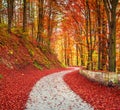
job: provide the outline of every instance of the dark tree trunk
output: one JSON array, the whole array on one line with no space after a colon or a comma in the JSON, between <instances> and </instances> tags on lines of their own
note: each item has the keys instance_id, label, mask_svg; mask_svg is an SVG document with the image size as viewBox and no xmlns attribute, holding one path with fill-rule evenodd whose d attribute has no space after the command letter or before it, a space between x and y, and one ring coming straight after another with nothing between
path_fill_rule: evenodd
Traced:
<instances>
[{"instance_id":1,"label":"dark tree trunk","mask_svg":"<svg viewBox=\"0 0 120 110\"><path fill-rule=\"evenodd\" d=\"M102 15L102 22L101 20L102 24L102 34L103 36L101 40L102 40L101 43L101 50L102 54L101 52L102 56L101 61L102 59L101 64L101 68L104 69L108 70L108 68L106 64L107 64L107 55L108 57L107 50L107 24L105 19L105 15L104 10L103 8L102 13L103 17Z\"/></svg>"},{"instance_id":2,"label":"dark tree trunk","mask_svg":"<svg viewBox=\"0 0 120 110\"><path fill-rule=\"evenodd\" d=\"M67 65L67 39L65 35L64 40L64 54L65 52L64 56L65 60L65 65Z\"/></svg>"},{"instance_id":3,"label":"dark tree trunk","mask_svg":"<svg viewBox=\"0 0 120 110\"><path fill-rule=\"evenodd\" d=\"M86 16L86 42L87 42L88 59L87 59L87 69L89 69L89 66L90 66L89 51L90 49L89 49L90 47L89 47L89 39L88 39L88 10L86 6L86 13L85 13L86 15L85 16ZM87 2L87 1L86 1ZM87 3L86 4L87 4Z\"/></svg>"},{"instance_id":4,"label":"dark tree trunk","mask_svg":"<svg viewBox=\"0 0 120 110\"><path fill-rule=\"evenodd\" d=\"M90 55L89 53L90 61L90 69L93 70L93 46L92 48L93 44L91 31L91 24L92 26L91 21L91 17L90 8L88 6L89 12L88 10L89 14L89 26L90 38Z\"/></svg>"},{"instance_id":5,"label":"dark tree trunk","mask_svg":"<svg viewBox=\"0 0 120 110\"><path fill-rule=\"evenodd\" d=\"M84 46L80 45L79 50L81 61L81 66L84 66L83 53L83 47Z\"/></svg>"},{"instance_id":6,"label":"dark tree trunk","mask_svg":"<svg viewBox=\"0 0 120 110\"><path fill-rule=\"evenodd\" d=\"M48 47L50 47L50 43L51 31L51 22L52 10L52 1L50 0L49 2L49 6L48 19L48 34L47 32L48 42L47 40Z\"/></svg>"},{"instance_id":7,"label":"dark tree trunk","mask_svg":"<svg viewBox=\"0 0 120 110\"><path fill-rule=\"evenodd\" d=\"M115 18L116 14L115 13L111 15L113 16L111 22L109 24L109 33L110 31L109 35L109 39L108 44L109 42L108 47L109 45L109 71L112 71L110 72L114 71L115 73L116 69L116 16Z\"/></svg>"},{"instance_id":8,"label":"dark tree trunk","mask_svg":"<svg viewBox=\"0 0 120 110\"><path fill-rule=\"evenodd\" d=\"M88 14L86 12L86 36L87 48L88 54L87 65L87 69L91 68L90 67L90 59L89 54L90 56L89 52L90 52L89 40L88 36L89 38L88 33Z\"/></svg>"},{"instance_id":9,"label":"dark tree trunk","mask_svg":"<svg viewBox=\"0 0 120 110\"><path fill-rule=\"evenodd\" d=\"M91 17L89 5L88 0L86 0L86 38L87 42L88 54L87 68L87 69L91 69L92 71L93 67L92 56L93 51L92 48L92 41L91 28ZM90 41L89 39L89 35L88 34L90 31Z\"/></svg>"},{"instance_id":10,"label":"dark tree trunk","mask_svg":"<svg viewBox=\"0 0 120 110\"><path fill-rule=\"evenodd\" d=\"M38 22L38 29L37 38L37 42L39 42L43 43L43 35L42 35L44 30L43 23L44 14L43 11L44 0L39 0L39 4L38 9L39 9Z\"/></svg>"},{"instance_id":11,"label":"dark tree trunk","mask_svg":"<svg viewBox=\"0 0 120 110\"><path fill-rule=\"evenodd\" d=\"M8 8L7 6L8 14L8 31L10 34L12 25L13 15L14 4L14 0L7 0L7 2Z\"/></svg>"},{"instance_id":12,"label":"dark tree trunk","mask_svg":"<svg viewBox=\"0 0 120 110\"><path fill-rule=\"evenodd\" d=\"M103 0L107 16L108 19L109 31L108 46L108 50L109 64L109 71L114 72L116 71L116 10L118 2L118 0Z\"/></svg>"},{"instance_id":13,"label":"dark tree trunk","mask_svg":"<svg viewBox=\"0 0 120 110\"><path fill-rule=\"evenodd\" d=\"M78 53L79 48L78 50L78 44L76 44L76 63L78 67L79 64Z\"/></svg>"},{"instance_id":14,"label":"dark tree trunk","mask_svg":"<svg viewBox=\"0 0 120 110\"><path fill-rule=\"evenodd\" d=\"M2 23L2 13L0 12L0 23ZM0 0L0 11L2 9L2 0Z\"/></svg>"},{"instance_id":15,"label":"dark tree trunk","mask_svg":"<svg viewBox=\"0 0 120 110\"><path fill-rule=\"evenodd\" d=\"M101 15L100 8L101 10L100 4L100 0L96 0L97 16L97 25L98 39L98 70L99 70L103 69L101 67L101 49L102 51L101 46Z\"/></svg>"},{"instance_id":16,"label":"dark tree trunk","mask_svg":"<svg viewBox=\"0 0 120 110\"><path fill-rule=\"evenodd\" d=\"M23 6L24 4L23 11L23 32L26 32L26 28L27 20L27 12L26 14L27 10L27 6L25 5L27 5L26 0L23 0Z\"/></svg>"}]
</instances>

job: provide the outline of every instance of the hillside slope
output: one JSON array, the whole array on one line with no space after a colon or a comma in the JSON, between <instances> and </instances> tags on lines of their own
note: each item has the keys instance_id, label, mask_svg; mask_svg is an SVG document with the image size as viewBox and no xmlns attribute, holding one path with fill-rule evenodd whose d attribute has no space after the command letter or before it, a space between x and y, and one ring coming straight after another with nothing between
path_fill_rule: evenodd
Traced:
<instances>
[{"instance_id":1,"label":"hillside slope","mask_svg":"<svg viewBox=\"0 0 120 110\"><path fill-rule=\"evenodd\" d=\"M29 38L28 36L16 33L14 31L10 34L7 33L6 29L3 28L2 30L0 27L0 110L23 110L25 109L25 105L28 98L29 94L31 90L38 80L39 80L47 75L52 74L52 73L64 70L65 69L60 67L62 67L60 62L57 60L56 55L52 52L46 47L37 43L36 41L30 40L30 36Z\"/></svg>"},{"instance_id":2,"label":"hillside slope","mask_svg":"<svg viewBox=\"0 0 120 110\"><path fill-rule=\"evenodd\" d=\"M28 65L31 64L40 69L41 70L46 68L48 69L52 68L61 67L61 66L60 62L59 62L54 54L46 47L41 45L34 41L34 42L28 38L28 37L13 33L9 34L4 30L3 29L1 33L0 31L0 65L3 65L7 66L7 67L12 69L15 68L23 68ZM1 66L0 67L1 69Z\"/></svg>"}]
</instances>

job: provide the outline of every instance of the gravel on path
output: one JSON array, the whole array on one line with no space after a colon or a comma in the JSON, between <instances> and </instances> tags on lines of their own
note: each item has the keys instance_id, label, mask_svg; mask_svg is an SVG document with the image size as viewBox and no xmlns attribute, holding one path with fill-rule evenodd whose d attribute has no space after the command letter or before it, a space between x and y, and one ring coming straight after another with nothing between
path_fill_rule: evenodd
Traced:
<instances>
[{"instance_id":1,"label":"gravel on path","mask_svg":"<svg viewBox=\"0 0 120 110\"><path fill-rule=\"evenodd\" d=\"M39 80L35 85L30 93L28 100L26 104L26 109L24 110L94 110L94 109L91 105L87 103L72 91L64 81L63 78L64 75L72 72L78 70L78 68L74 68L71 70L67 70L55 73L47 76Z\"/></svg>"}]
</instances>

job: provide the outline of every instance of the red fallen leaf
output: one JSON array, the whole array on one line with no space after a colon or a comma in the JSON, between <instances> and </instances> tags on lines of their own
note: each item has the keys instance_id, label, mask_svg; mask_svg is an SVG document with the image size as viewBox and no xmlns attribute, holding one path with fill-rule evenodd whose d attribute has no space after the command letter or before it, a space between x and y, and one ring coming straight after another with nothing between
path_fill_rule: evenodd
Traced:
<instances>
[{"instance_id":1,"label":"red fallen leaf","mask_svg":"<svg viewBox=\"0 0 120 110\"><path fill-rule=\"evenodd\" d=\"M41 71L37 69L30 65L22 70L12 70L7 68L2 65L0 65L0 73L2 73L4 77L0 82L0 110L24 110L26 102L28 98L28 96L32 88L37 81L41 78L49 74L53 74L52 73L64 70L66 70L61 68L57 69L54 69Z\"/></svg>"},{"instance_id":2,"label":"red fallen leaf","mask_svg":"<svg viewBox=\"0 0 120 110\"><path fill-rule=\"evenodd\" d=\"M75 72L74 72L70 74L66 74L64 77L64 81L69 85L72 90L78 94L82 98L92 105L95 109L96 110L120 110L120 90L116 88L112 88L106 87L101 85L96 82L93 82L87 79L83 76L78 73L78 71L77 71Z\"/></svg>"}]
</instances>

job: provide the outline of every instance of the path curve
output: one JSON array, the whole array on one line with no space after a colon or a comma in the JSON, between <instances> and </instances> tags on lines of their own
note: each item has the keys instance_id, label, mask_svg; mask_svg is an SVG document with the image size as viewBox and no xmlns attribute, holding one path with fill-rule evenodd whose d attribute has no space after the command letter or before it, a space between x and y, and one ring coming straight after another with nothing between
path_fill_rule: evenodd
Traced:
<instances>
[{"instance_id":1,"label":"path curve","mask_svg":"<svg viewBox=\"0 0 120 110\"><path fill-rule=\"evenodd\" d=\"M52 74L45 77L41 79L36 83L31 92L29 96L28 100L26 104L26 109L24 110L94 110L93 108L77 95L72 91L64 81L63 78L64 75L74 71L79 68L73 68L75 69L63 71Z\"/></svg>"}]
</instances>

